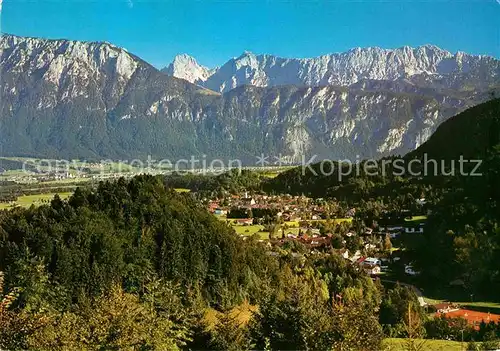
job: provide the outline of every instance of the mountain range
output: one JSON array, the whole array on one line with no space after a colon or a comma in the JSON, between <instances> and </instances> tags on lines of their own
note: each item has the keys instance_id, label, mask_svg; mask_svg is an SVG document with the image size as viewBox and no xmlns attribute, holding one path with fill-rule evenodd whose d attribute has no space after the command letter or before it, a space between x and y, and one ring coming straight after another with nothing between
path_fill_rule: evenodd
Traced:
<instances>
[{"instance_id":1,"label":"mountain range","mask_svg":"<svg viewBox=\"0 0 500 351\"><path fill-rule=\"evenodd\" d=\"M494 58L461 53L451 54L434 46L385 50L377 48L357 49L313 59L282 59L275 56L246 53L218 68L208 69L186 55L179 56L165 69L159 70L126 50L104 42L87 42L31 38L3 35L0 41L0 153L4 156L31 156L49 158L107 158L127 160L151 156L157 158L185 158L204 155L209 159L239 159L248 164L254 164L258 155L281 156L284 161L299 162L303 156L334 159L375 157L406 153L424 143L441 122L469 107L490 99L500 90L500 61Z\"/></svg>"},{"instance_id":2,"label":"mountain range","mask_svg":"<svg viewBox=\"0 0 500 351\"><path fill-rule=\"evenodd\" d=\"M348 86L365 81L401 81L421 87L429 87L441 89L451 89L460 91L481 90L498 83L500 75L500 67L496 59L486 56L476 56L461 52L453 54L434 45L425 45L416 48L404 47L392 50L383 49L376 47L352 49L346 52L305 59L288 59L270 55L256 55L248 51L236 58L231 59L221 67L210 69L199 64L196 59L185 54L177 56L171 64L162 71L172 76L181 78L215 91L226 92L242 85L250 85L264 87L287 85L306 86L323 86L327 85Z\"/></svg>"}]
</instances>

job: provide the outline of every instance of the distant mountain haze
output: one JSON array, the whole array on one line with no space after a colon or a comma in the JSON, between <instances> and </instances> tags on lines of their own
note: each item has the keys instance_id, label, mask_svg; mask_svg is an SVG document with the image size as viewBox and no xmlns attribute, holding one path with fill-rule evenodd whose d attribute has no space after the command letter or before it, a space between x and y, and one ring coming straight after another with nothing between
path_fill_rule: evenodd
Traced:
<instances>
[{"instance_id":1,"label":"distant mountain haze","mask_svg":"<svg viewBox=\"0 0 500 351\"><path fill-rule=\"evenodd\" d=\"M335 159L376 157L394 154L403 154L423 144L442 122L467 108L490 99L499 89L500 60L489 57L458 53L453 55L433 46L387 50L375 48L350 50L346 53L329 55L314 59L282 59L272 56L247 53L213 70L203 67L187 55L178 56L172 64L162 71L123 49L108 43L28 38L5 35L0 40L0 153L5 156L31 156L49 158L107 158L127 160L150 156L172 159L206 155L208 159L240 159L251 166L261 154L272 156L282 155L289 161L300 162L302 156Z\"/></svg>"}]
</instances>

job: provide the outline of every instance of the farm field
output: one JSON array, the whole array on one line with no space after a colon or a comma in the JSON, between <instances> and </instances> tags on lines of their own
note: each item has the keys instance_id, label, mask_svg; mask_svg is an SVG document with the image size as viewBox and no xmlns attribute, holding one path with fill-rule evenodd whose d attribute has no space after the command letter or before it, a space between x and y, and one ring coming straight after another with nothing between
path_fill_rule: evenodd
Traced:
<instances>
[{"instance_id":1,"label":"farm field","mask_svg":"<svg viewBox=\"0 0 500 351\"><path fill-rule=\"evenodd\" d=\"M82 178L84 177L78 178L80 177L74 177L76 178L71 178L55 180L47 181L42 182L41 184L45 185L49 184L50 185L60 185L77 183L79 184L89 182L91 182L91 179L87 178Z\"/></svg>"},{"instance_id":2,"label":"farm field","mask_svg":"<svg viewBox=\"0 0 500 351\"><path fill-rule=\"evenodd\" d=\"M463 343L454 341L442 340L433 340L429 339L423 340L418 338L415 342L417 346L420 345L422 346L417 350L426 351L462 351L467 349L467 343ZM406 345L407 339L394 338L390 338L383 341L383 351L398 351L406 349Z\"/></svg>"},{"instance_id":3,"label":"farm field","mask_svg":"<svg viewBox=\"0 0 500 351\"><path fill-rule=\"evenodd\" d=\"M9 203L0 203L0 210L4 209L8 209L12 208L16 206L25 207L29 207L32 205L39 206L43 204L52 200L57 193L48 193L46 194L28 195L20 196L17 201L13 204ZM62 199L66 199L73 194L71 192L65 192L61 193L58 193Z\"/></svg>"}]
</instances>

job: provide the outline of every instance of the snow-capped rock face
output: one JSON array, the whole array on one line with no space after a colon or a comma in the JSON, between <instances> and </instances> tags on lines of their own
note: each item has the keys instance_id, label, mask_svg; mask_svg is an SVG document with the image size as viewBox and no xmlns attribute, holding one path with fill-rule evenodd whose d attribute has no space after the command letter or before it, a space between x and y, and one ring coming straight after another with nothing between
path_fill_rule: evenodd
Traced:
<instances>
[{"instance_id":1,"label":"snow-capped rock face","mask_svg":"<svg viewBox=\"0 0 500 351\"><path fill-rule=\"evenodd\" d=\"M341 69L341 64L325 56L321 65L315 60L286 60L247 53L225 65L205 81L203 85L226 72L232 72L229 80L220 82L230 90L222 95L180 79L166 75L139 58L110 44L3 36L0 41L0 150L3 155L15 156L26 155L47 158L109 158L127 160L150 155L158 159L188 158L192 155L206 155L210 158L239 159L249 164L262 154L299 162L302 156L337 159L353 159L405 153L424 143L441 122L467 108L491 98L488 88L493 83L500 84L494 69L499 62L490 58L471 57L461 53L456 65L442 63L451 56L439 49L432 56L423 49L405 49L399 54L407 58L413 72L425 72L402 79L390 80L399 74L397 69L383 66L375 69L365 51L357 49L345 54L351 69ZM177 59L176 67L190 67L190 79L201 82L206 71L189 58ZM327 84L308 86L304 83L288 85L287 81L311 82L324 80L328 83L330 78L351 84L343 87ZM444 71L460 71L451 79L439 78ZM338 67L335 77L327 67ZM475 82L484 82L485 91ZM370 55L381 55L381 48ZM399 59L391 58L389 62L396 64ZM252 85L239 86L242 81Z\"/></svg>"},{"instance_id":2,"label":"snow-capped rock face","mask_svg":"<svg viewBox=\"0 0 500 351\"><path fill-rule=\"evenodd\" d=\"M3 34L0 38L0 52L2 59L2 64L9 64L11 70L22 70L29 73L42 70L47 74L46 79L56 83L65 72L67 63L71 63L72 67L81 72L94 73L108 69L120 79L128 81L134 73L137 67L137 59L133 57L125 50L106 43L96 42L92 43L64 40L46 40L34 38L25 38Z\"/></svg>"},{"instance_id":3,"label":"snow-capped rock face","mask_svg":"<svg viewBox=\"0 0 500 351\"><path fill-rule=\"evenodd\" d=\"M36 90L45 92L32 98L38 99L37 106L41 109L55 106L61 100L69 101L76 98L88 100L89 108L102 108L107 109L114 106L139 67L147 64L130 54L125 50L109 44L97 42L87 43L77 41L61 40L46 40L34 38L25 38L3 34L0 38L0 64L5 71L1 80L5 88L15 89L24 94L13 94L12 98L19 102L20 95L32 95ZM101 90L105 95L103 99L96 100L93 95ZM26 85L22 84L14 77L22 76Z\"/></svg>"},{"instance_id":4,"label":"snow-capped rock face","mask_svg":"<svg viewBox=\"0 0 500 351\"><path fill-rule=\"evenodd\" d=\"M208 68L199 64L194 58L185 54L177 55L172 63L167 67L162 70L162 71L171 76L189 81L190 83L197 84L203 84L215 71Z\"/></svg>"},{"instance_id":5,"label":"snow-capped rock face","mask_svg":"<svg viewBox=\"0 0 500 351\"><path fill-rule=\"evenodd\" d=\"M447 88L464 88L463 77L475 86L485 87L492 83L497 82L500 75L500 61L490 57L469 55L461 52L454 54L432 45L427 45L414 48L407 46L392 50L377 48L356 48L346 52L305 59L287 59L269 55L257 55L247 52L237 58L232 59L207 77L200 81L202 86L215 91L226 92L242 85L251 85L263 87L286 85L309 86L321 86L326 85L349 86L363 80L385 80L394 81L404 79L412 81L416 84L419 82L427 87L433 85L436 80ZM178 70L173 76L182 77L182 70Z\"/></svg>"}]
</instances>

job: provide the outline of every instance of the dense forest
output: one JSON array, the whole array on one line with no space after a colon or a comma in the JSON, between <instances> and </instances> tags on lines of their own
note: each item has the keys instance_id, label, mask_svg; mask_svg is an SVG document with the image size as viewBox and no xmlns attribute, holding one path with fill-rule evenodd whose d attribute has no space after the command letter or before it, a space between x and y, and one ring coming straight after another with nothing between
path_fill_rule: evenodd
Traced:
<instances>
[{"instance_id":1,"label":"dense forest","mask_svg":"<svg viewBox=\"0 0 500 351\"><path fill-rule=\"evenodd\" d=\"M186 173L173 173L165 178L166 185L173 188L186 188L198 193L208 194L209 193L218 193L225 192L236 193L247 190L260 190L262 183L266 178L257 172L241 169L234 169L218 175L205 175Z\"/></svg>"}]
</instances>

